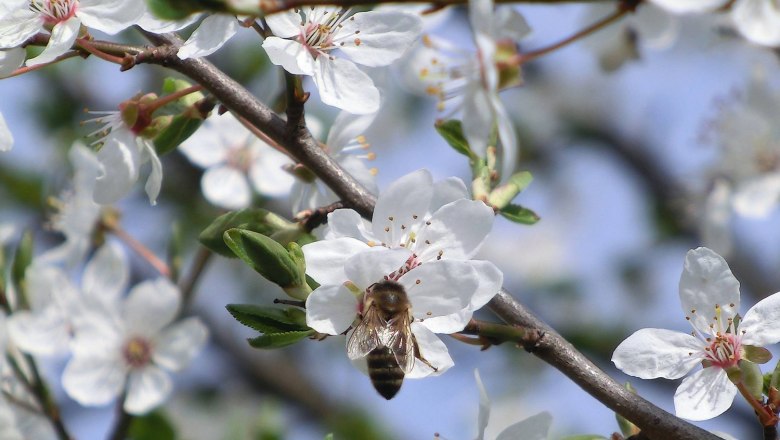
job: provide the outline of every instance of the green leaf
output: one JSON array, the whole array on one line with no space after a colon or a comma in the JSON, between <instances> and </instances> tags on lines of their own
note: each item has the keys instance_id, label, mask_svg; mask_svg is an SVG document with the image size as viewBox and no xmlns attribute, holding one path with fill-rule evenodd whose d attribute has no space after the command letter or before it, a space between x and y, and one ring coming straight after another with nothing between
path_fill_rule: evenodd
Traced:
<instances>
[{"instance_id":1,"label":"green leaf","mask_svg":"<svg viewBox=\"0 0 780 440\"><path fill-rule=\"evenodd\" d=\"M242 229L231 229L226 231L223 237L227 245L238 257L268 280L277 284L282 288L300 286L305 283L305 273L300 272L296 263L283 246L271 238L259 233Z\"/></svg>"},{"instance_id":2,"label":"green leaf","mask_svg":"<svg viewBox=\"0 0 780 440\"><path fill-rule=\"evenodd\" d=\"M333 433L331 433L327 434L324 438L324 440L334 440L334 436Z\"/></svg>"},{"instance_id":3,"label":"green leaf","mask_svg":"<svg viewBox=\"0 0 780 440\"><path fill-rule=\"evenodd\" d=\"M772 373L771 374L771 379L769 384L770 386L775 388L776 389L780 389L780 360L776 365Z\"/></svg>"},{"instance_id":4,"label":"green leaf","mask_svg":"<svg viewBox=\"0 0 780 440\"><path fill-rule=\"evenodd\" d=\"M238 322L262 333L277 333L303 331L310 330L306 323L306 319L305 312L297 308L285 308L247 304L230 304L225 307Z\"/></svg>"},{"instance_id":5,"label":"green leaf","mask_svg":"<svg viewBox=\"0 0 780 440\"><path fill-rule=\"evenodd\" d=\"M189 112L174 116L170 122L153 140L156 152L160 156L168 153L174 150L196 132L198 128L202 125L203 121L202 117L190 115Z\"/></svg>"},{"instance_id":6,"label":"green leaf","mask_svg":"<svg viewBox=\"0 0 780 440\"><path fill-rule=\"evenodd\" d=\"M32 261L33 249L33 237L31 231L26 231L23 235L17 247L12 264L11 275L11 279L14 286L20 294L20 308L27 308L25 274Z\"/></svg>"},{"instance_id":7,"label":"green leaf","mask_svg":"<svg viewBox=\"0 0 780 440\"><path fill-rule=\"evenodd\" d=\"M249 343L253 348L270 349L285 347L293 344L314 334L314 330L310 329L305 331L299 331L280 333L267 333L254 338L247 339Z\"/></svg>"},{"instance_id":8,"label":"green leaf","mask_svg":"<svg viewBox=\"0 0 780 440\"><path fill-rule=\"evenodd\" d=\"M435 129L442 137L455 151L468 157L472 160L478 159L475 153L471 150L467 141L464 136L461 121L457 120L448 120L435 124Z\"/></svg>"},{"instance_id":9,"label":"green leaf","mask_svg":"<svg viewBox=\"0 0 780 440\"><path fill-rule=\"evenodd\" d=\"M221 255L231 258L235 258L236 254L232 252L225 242L223 238L225 232L230 229L237 228L257 232L266 235L271 235L281 230L295 228L294 224L266 210L258 208L250 208L237 211L232 211L224 214L216 218L208 227L203 230L199 236L199 240L204 246Z\"/></svg>"},{"instance_id":10,"label":"green leaf","mask_svg":"<svg viewBox=\"0 0 780 440\"><path fill-rule=\"evenodd\" d=\"M146 415L134 417L128 432L128 438L131 440L176 440L176 433L173 426L166 416L160 411L156 411Z\"/></svg>"},{"instance_id":11,"label":"green leaf","mask_svg":"<svg viewBox=\"0 0 780 440\"><path fill-rule=\"evenodd\" d=\"M741 379L743 383L755 398L762 399L763 383L763 375L758 365L745 359L739 361L739 371L741 371Z\"/></svg>"},{"instance_id":12,"label":"green leaf","mask_svg":"<svg viewBox=\"0 0 780 440\"><path fill-rule=\"evenodd\" d=\"M529 209L519 205L509 204L499 211L502 216L513 222L523 224L530 225L534 224L540 220L540 218L536 213Z\"/></svg>"}]
</instances>

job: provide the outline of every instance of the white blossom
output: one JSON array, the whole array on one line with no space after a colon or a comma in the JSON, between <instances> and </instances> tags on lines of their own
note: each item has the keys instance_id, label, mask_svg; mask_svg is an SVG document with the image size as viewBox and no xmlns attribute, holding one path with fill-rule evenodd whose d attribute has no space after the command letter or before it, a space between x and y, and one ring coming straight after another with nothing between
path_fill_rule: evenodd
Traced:
<instances>
[{"instance_id":1,"label":"white blossom","mask_svg":"<svg viewBox=\"0 0 780 440\"><path fill-rule=\"evenodd\" d=\"M0 152L10 151L13 145L14 139L1 112L0 115Z\"/></svg>"},{"instance_id":2,"label":"white blossom","mask_svg":"<svg viewBox=\"0 0 780 440\"><path fill-rule=\"evenodd\" d=\"M74 168L73 184L71 188L60 195L60 200L56 203L57 213L52 217L51 228L56 231L60 232L65 236L65 240L61 245L49 250L37 258L38 264L64 263L70 265L79 264L89 250L92 234L101 212L101 206L94 202L93 197L97 177L100 173L101 167L94 153L81 143L76 143L71 147L69 158Z\"/></svg>"},{"instance_id":3,"label":"white blossom","mask_svg":"<svg viewBox=\"0 0 780 440\"><path fill-rule=\"evenodd\" d=\"M739 282L735 279L724 259L708 248L699 248L688 252L680 282L680 298L685 316L693 328L692 334L662 329L648 328L637 331L619 345L614 352L612 360L618 368L627 374L645 379L658 378L677 379L686 375L697 365L701 364L703 368L684 379L675 393L674 402L677 416L691 420L705 420L718 416L730 407L737 392L737 387L728 377L727 370L738 368L738 363L746 357L745 347L773 344L780 341L780 294L774 294L762 300L749 310L738 324L734 321L740 306Z\"/></svg>"},{"instance_id":4,"label":"white blossom","mask_svg":"<svg viewBox=\"0 0 780 440\"><path fill-rule=\"evenodd\" d=\"M144 12L144 3L136 0L4 0L3 9L0 9L0 48L13 48L18 47L32 36L40 32L50 31L51 35L47 46L40 55L27 61L28 66L50 62L70 49L79 34L82 25L113 35L134 24Z\"/></svg>"},{"instance_id":5,"label":"white blossom","mask_svg":"<svg viewBox=\"0 0 780 440\"><path fill-rule=\"evenodd\" d=\"M277 197L289 194L295 178L283 168L294 163L287 155L275 149L258 138L248 130L230 112L219 116L212 116L205 120L203 124L196 133L180 145L180 150L190 161L206 169L201 180L201 189L207 200L215 205L228 209L241 209L249 206L252 199L252 188L262 195Z\"/></svg>"},{"instance_id":6,"label":"white blossom","mask_svg":"<svg viewBox=\"0 0 780 440\"><path fill-rule=\"evenodd\" d=\"M83 405L104 405L126 392L123 409L131 414L143 414L161 404L172 390L172 380L166 371L177 371L185 367L201 349L206 341L208 331L198 318L188 318L174 323L180 307L181 295L178 289L165 277L143 282L134 287L126 298L85 309L85 319L76 326L73 347L73 356L65 368L63 375L63 386L67 394Z\"/></svg>"},{"instance_id":7,"label":"white blossom","mask_svg":"<svg viewBox=\"0 0 780 440\"><path fill-rule=\"evenodd\" d=\"M101 144L97 153L97 158L101 165L101 174L97 178L93 196L96 203L103 204L111 204L116 202L129 192L139 177L141 166L147 162L151 162L151 171L145 185L145 190L152 205L156 204L162 182L162 165L157 155L152 141L136 134L123 120L120 112L105 112L103 116L87 122L98 122L104 125L89 136L104 134L95 144Z\"/></svg>"},{"instance_id":8,"label":"white blossom","mask_svg":"<svg viewBox=\"0 0 780 440\"><path fill-rule=\"evenodd\" d=\"M429 35L423 36L423 43L410 58L409 67L416 77L411 82L419 81L427 94L438 97L440 111L445 108L445 101L459 99L464 134L472 150L484 158L492 131L497 128L501 151L502 175L509 176L514 168L517 158L518 142L511 119L498 94L500 88L518 85L520 81L518 68L514 80L501 85L497 65L499 53L516 51L516 42L530 33L530 28L523 17L514 8L501 8L494 11L492 0L469 0L469 16L477 52L468 50L448 41Z\"/></svg>"},{"instance_id":9,"label":"white blossom","mask_svg":"<svg viewBox=\"0 0 780 440\"><path fill-rule=\"evenodd\" d=\"M497 440L547 440L552 421L552 416L547 412L542 412L511 425L500 432L495 438ZM479 403L478 426L478 431L477 440L484 440L485 436L485 432L490 418L491 404L478 370L475 369L474 374L480 396Z\"/></svg>"},{"instance_id":10,"label":"white blossom","mask_svg":"<svg viewBox=\"0 0 780 440\"><path fill-rule=\"evenodd\" d=\"M307 264L307 270L315 279L326 277L328 273L337 273L347 260L357 253L376 247L405 250L411 254L416 264L450 260L459 261L472 268L478 280L478 287L471 297L469 306L458 312L460 317L427 318L426 325L434 331L448 333L458 332L471 317L474 311L482 307L500 290L503 280L503 274L492 262L478 260L472 260L491 230L494 219L493 210L480 201L469 200L466 186L460 179L452 178L434 184L431 174L426 170L418 170L399 179L377 198L372 223L363 220L356 211L349 209L338 209L328 215L328 228L324 240L303 246Z\"/></svg>"},{"instance_id":11,"label":"white blossom","mask_svg":"<svg viewBox=\"0 0 780 440\"><path fill-rule=\"evenodd\" d=\"M379 111L380 94L369 75L357 66L376 67L386 66L400 58L417 38L422 30L422 21L415 15L394 11L374 11L360 12L352 15L334 7L315 7L302 11L295 10L277 13L265 18L274 35L265 39L263 45L272 63L281 66L292 74L312 76L323 102L355 114L365 114ZM337 56L337 50L349 58Z\"/></svg>"}]
</instances>

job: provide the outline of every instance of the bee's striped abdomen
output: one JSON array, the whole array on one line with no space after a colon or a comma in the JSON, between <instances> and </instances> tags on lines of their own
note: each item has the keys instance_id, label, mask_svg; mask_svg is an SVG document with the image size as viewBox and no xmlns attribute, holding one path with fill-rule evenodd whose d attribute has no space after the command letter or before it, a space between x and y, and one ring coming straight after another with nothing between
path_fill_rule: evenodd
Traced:
<instances>
[{"instance_id":1,"label":"bee's striped abdomen","mask_svg":"<svg viewBox=\"0 0 780 440\"><path fill-rule=\"evenodd\" d=\"M402 386L404 376L404 372L399 366L392 351L388 348L383 346L374 349L367 355L368 371L371 381L378 393L388 400L395 396Z\"/></svg>"}]
</instances>

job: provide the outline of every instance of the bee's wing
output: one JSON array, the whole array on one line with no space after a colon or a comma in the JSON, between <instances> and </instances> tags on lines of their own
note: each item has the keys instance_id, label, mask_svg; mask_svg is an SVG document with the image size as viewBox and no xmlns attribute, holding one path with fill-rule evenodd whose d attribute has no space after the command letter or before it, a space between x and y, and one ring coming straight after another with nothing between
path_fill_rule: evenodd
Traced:
<instances>
[{"instance_id":1,"label":"bee's wing","mask_svg":"<svg viewBox=\"0 0 780 440\"><path fill-rule=\"evenodd\" d=\"M399 366L405 374L409 374L414 366L415 355L413 335L411 331L411 316L407 313L404 313L389 322L383 335L383 343L392 351Z\"/></svg>"},{"instance_id":2,"label":"bee's wing","mask_svg":"<svg viewBox=\"0 0 780 440\"><path fill-rule=\"evenodd\" d=\"M358 359L364 357L373 350L382 344L380 334L384 329L387 324L375 307L369 307L366 311L362 319L351 335L347 344L347 354L350 359Z\"/></svg>"}]
</instances>

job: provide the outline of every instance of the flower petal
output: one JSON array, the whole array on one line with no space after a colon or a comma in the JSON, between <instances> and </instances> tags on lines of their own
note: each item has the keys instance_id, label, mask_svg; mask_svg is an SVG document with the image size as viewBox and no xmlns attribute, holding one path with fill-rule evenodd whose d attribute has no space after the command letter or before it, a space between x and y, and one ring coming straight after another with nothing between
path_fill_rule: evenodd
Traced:
<instances>
[{"instance_id":1,"label":"flower petal","mask_svg":"<svg viewBox=\"0 0 780 440\"><path fill-rule=\"evenodd\" d=\"M167 373L161 369L153 365L149 365L139 370L135 370L130 372L127 385L127 395L124 402L124 410L130 414L138 415L146 413L163 403L170 393L173 386L171 379Z\"/></svg>"},{"instance_id":2,"label":"flower petal","mask_svg":"<svg viewBox=\"0 0 780 440\"><path fill-rule=\"evenodd\" d=\"M731 16L737 28L742 35L752 42L767 46L776 46L780 45L780 7L776 2L767 0L759 1L742 0L736 2L733 6Z\"/></svg>"},{"instance_id":3,"label":"flower petal","mask_svg":"<svg viewBox=\"0 0 780 440\"><path fill-rule=\"evenodd\" d=\"M764 346L780 342L780 294L776 293L758 302L748 311L740 323L738 329L743 335L740 342L749 345Z\"/></svg>"},{"instance_id":4,"label":"flower petal","mask_svg":"<svg viewBox=\"0 0 780 440\"><path fill-rule=\"evenodd\" d=\"M454 177L450 177L440 181L436 182L432 185L434 186L433 195L429 207L430 213L434 212L445 205L460 199L470 199L471 196L464 182L460 178Z\"/></svg>"},{"instance_id":5,"label":"flower petal","mask_svg":"<svg viewBox=\"0 0 780 440\"><path fill-rule=\"evenodd\" d=\"M315 60L302 44L296 41L284 39L272 36L265 39L262 44L263 49L265 50L271 62L276 65L281 66L288 72L292 74L305 75L314 75L315 69Z\"/></svg>"},{"instance_id":6,"label":"flower petal","mask_svg":"<svg viewBox=\"0 0 780 440\"><path fill-rule=\"evenodd\" d=\"M332 240L325 240L307 244L302 247L306 263L306 273L321 285L338 285L343 283L348 280L344 267L348 259L358 253L363 252L369 249L368 245L361 241L351 238L345 237Z\"/></svg>"},{"instance_id":7,"label":"flower petal","mask_svg":"<svg viewBox=\"0 0 780 440\"><path fill-rule=\"evenodd\" d=\"M341 237L349 237L366 242L375 241L369 229L371 224L364 219L355 211L351 209L338 209L328 214L328 231L326 235L326 239L333 239Z\"/></svg>"},{"instance_id":8,"label":"flower petal","mask_svg":"<svg viewBox=\"0 0 780 440\"><path fill-rule=\"evenodd\" d=\"M327 285L315 289L306 300L306 320L308 326L321 333L336 335L342 333L350 326L357 316L358 306L357 298L344 285Z\"/></svg>"},{"instance_id":9,"label":"flower petal","mask_svg":"<svg viewBox=\"0 0 780 440\"><path fill-rule=\"evenodd\" d=\"M651 2L664 9L670 12L679 14L684 13L700 13L713 11L721 7L729 1L727 0L651 0Z\"/></svg>"},{"instance_id":10,"label":"flower petal","mask_svg":"<svg viewBox=\"0 0 780 440\"><path fill-rule=\"evenodd\" d=\"M296 37L301 32L302 20L300 13L292 10L285 11L269 15L265 17L266 23L276 37L289 38Z\"/></svg>"},{"instance_id":11,"label":"flower petal","mask_svg":"<svg viewBox=\"0 0 780 440\"><path fill-rule=\"evenodd\" d=\"M249 173L250 180L257 191L267 196L280 197L284 196L290 193L292 186L296 179L290 173L285 170L285 167L294 165L288 156L278 151L263 143L260 147L260 151L257 158L250 168Z\"/></svg>"},{"instance_id":12,"label":"flower petal","mask_svg":"<svg viewBox=\"0 0 780 440\"><path fill-rule=\"evenodd\" d=\"M14 10L6 15L0 15L0 48L8 49L18 47L30 37L34 35L38 32L44 30L44 23L41 15L25 8L21 10Z\"/></svg>"},{"instance_id":13,"label":"flower petal","mask_svg":"<svg viewBox=\"0 0 780 440\"><path fill-rule=\"evenodd\" d=\"M509 426L496 437L496 440L546 440L552 423L552 417L550 413L546 412L542 412Z\"/></svg>"},{"instance_id":14,"label":"flower petal","mask_svg":"<svg viewBox=\"0 0 780 440\"><path fill-rule=\"evenodd\" d=\"M480 81L474 80L470 80L466 87L463 100L462 119L463 133L471 148L479 157L485 157L487 145L492 130L495 118L495 114L490 96L490 92L482 88Z\"/></svg>"},{"instance_id":15,"label":"flower petal","mask_svg":"<svg viewBox=\"0 0 780 440\"><path fill-rule=\"evenodd\" d=\"M748 181L738 186L732 199L733 207L737 213L748 218L761 219L766 218L778 204L780 200L780 174L774 173L768 175L755 178Z\"/></svg>"},{"instance_id":16,"label":"flower petal","mask_svg":"<svg viewBox=\"0 0 780 440\"><path fill-rule=\"evenodd\" d=\"M724 370L716 367L711 367L703 369L684 379L676 391L674 398L675 411L677 416L689 420L698 421L711 419L723 413L730 407L737 392L737 388L728 378Z\"/></svg>"},{"instance_id":17,"label":"flower petal","mask_svg":"<svg viewBox=\"0 0 780 440\"><path fill-rule=\"evenodd\" d=\"M67 319L63 312L53 305L35 313L23 310L16 312L8 318L7 327L11 340L24 352L42 356L51 356L68 353L70 346L70 330Z\"/></svg>"},{"instance_id":18,"label":"flower petal","mask_svg":"<svg viewBox=\"0 0 780 440\"><path fill-rule=\"evenodd\" d=\"M182 45L177 54L180 59L184 59L204 57L213 53L223 46L228 40L236 34L241 25L236 17L228 14L214 14L205 18L186 42Z\"/></svg>"},{"instance_id":19,"label":"flower petal","mask_svg":"<svg viewBox=\"0 0 780 440\"><path fill-rule=\"evenodd\" d=\"M518 152L519 146L513 123L505 107L497 94L493 94L491 97L492 106L495 112L498 135L500 142L500 155L502 173L501 176L507 178L513 173L517 165Z\"/></svg>"},{"instance_id":20,"label":"flower petal","mask_svg":"<svg viewBox=\"0 0 780 440\"><path fill-rule=\"evenodd\" d=\"M435 371L418 359L416 359L412 371L404 377L411 379L431 376L436 376L442 374L455 364L451 357L446 346L435 334L419 323L415 322L411 324L411 329L418 345L421 356L437 370Z\"/></svg>"},{"instance_id":21,"label":"flower petal","mask_svg":"<svg viewBox=\"0 0 780 440\"><path fill-rule=\"evenodd\" d=\"M2 114L0 114L0 152L10 151L13 145L14 140L12 135Z\"/></svg>"},{"instance_id":22,"label":"flower petal","mask_svg":"<svg viewBox=\"0 0 780 440\"><path fill-rule=\"evenodd\" d=\"M471 265L467 262L447 260L440 260L422 264L403 275L398 281L405 289L413 308L413 314L415 318L422 319L453 314L468 308L470 302L479 285L478 277Z\"/></svg>"},{"instance_id":23,"label":"flower petal","mask_svg":"<svg viewBox=\"0 0 780 440\"><path fill-rule=\"evenodd\" d=\"M181 299L180 291L169 279L161 277L154 280L149 280L136 285L129 293L123 304L123 311L127 330L130 335L154 336L163 328L172 322L179 310Z\"/></svg>"},{"instance_id":24,"label":"flower petal","mask_svg":"<svg viewBox=\"0 0 780 440\"><path fill-rule=\"evenodd\" d=\"M48 43L45 49L36 57L27 60L27 66L33 66L48 63L53 61L58 57L66 53L72 46L77 36L82 22L77 18L74 17L59 23L54 26Z\"/></svg>"},{"instance_id":25,"label":"flower petal","mask_svg":"<svg viewBox=\"0 0 780 440\"><path fill-rule=\"evenodd\" d=\"M372 225L374 235L390 246L398 246L411 228L410 225L423 222L423 218L428 211L433 192L432 176L428 170L422 169L406 175L393 182L378 198L374 210Z\"/></svg>"},{"instance_id":26,"label":"flower petal","mask_svg":"<svg viewBox=\"0 0 780 440\"><path fill-rule=\"evenodd\" d=\"M180 20L174 21L158 19L155 15L150 12L146 11L141 18L137 20L136 24L143 29L150 32L160 34L178 31L190 25L202 17L200 14L192 14Z\"/></svg>"},{"instance_id":27,"label":"flower petal","mask_svg":"<svg viewBox=\"0 0 780 440\"><path fill-rule=\"evenodd\" d=\"M344 267L344 271L348 280L352 281L357 287L363 290L375 283L384 280L385 277L402 268L412 253L405 249L388 249L376 247L378 248L370 248L366 251L359 253L348 259Z\"/></svg>"},{"instance_id":28,"label":"flower petal","mask_svg":"<svg viewBox=\"0 0 780 440\"><path fill-rule=\"evenodd\" d=\"M714 186L710 191L705 204L701 228L702 241L708 248L712 249L719 254L728 256L731 252L733 247L730 227L732 214L731 211L731 193L730 186L724 179L719 179L714 182Z\"/></svg>"},{"instance_id":29,"label":"flower petal","mask_svg":"<svg viewBox=\"0 0 780 440\"><path fill-rule=\"evenodd\" d=\"M419 36L422 30L422 21L418 16L398 11L368 11L357 13L343 22L343 27L337 31L334 42L338 44L345 43L338 47L356 63L371 67L386 66L398 59L410 48L412 44Z\"/></svg>"},{"instance_id":30,"label":"flower petal","mask_svg":"<svg viewBox=\"0 0 780 440\"><path fill-rule=\"evenodd\" d=\"M108 242L99 249L85 267L81 282L83 294L89 297L95 298L107 304L117 304L127 285L129 278L129 267L126 255L120 246L113 242Z\"/></svg>"},{"instance_id":31,"label":"flower petal","mask_svg":"<svg viewBox=\"0 0 780 440\"><path fill-rule=\"evenodd\" d=\"M739 291L739 283L733 275L724 259L712 250L703 247L687 252L679 285L680 291L679 295L684 313L694 327L704 334L711 334L712 330L710 326L716 314L715 309L716 305L720 306L723 322L735 316L739 309L740 298Z\"/></svg>"},{"instance_id":32,"label":"flower petal","mask_svg":"<svg viewBox=\"0 0 780 440\"><path fill-rule=\"evenodd\" d=\"M235 168L225 165L221 165L210 168L203 174L201 182L201 189L206 199L211 203L220 207L233 210L248 207L251 202L251 190L244 174Z\"/></svg>"},{"instance_id":33,"label":"flower petal","mask_svg":"<svg viewBox=\"0 0 780 440\"><path fill-rule=\"evenodd\" d=\"M0 50L0 78L6 77L12 73L24 63L26 56L26 51L22 48L16 47L5 50ZM3 142L2 136L0 136L0 151L4 151L3 148L4 143Z\"/></svg>"},{"instance_id":34,"label":"flower petal","mask_svg":"<svg viewBox=\"0 0 780 440\"><path fill-rule=\"evenodd\" d=\"M145 4L136 0L79 0L79 8L76 14L86 26L113 35L138 22L146 11Z\"/></svg>"},{"instance_id":35,"label":"flower petal","mask_svg":"<svg viewBox=\"0 0 780 440\"><path fill-rule=\"evenodd\" d=\"M378 112L380 103L380 93L369 76L361 70L351 61L339 58L331 59L325 56L320 56L315 60L314 65L313 79L319 91L322 102L354 114L366 114Z\"/></svg>"},{"instance_id":36,"label":"flower petal","mask_svg":"<svg viewBox=\"0 0 780 440\"><path fill-rule=\"evenodd\" d=\"M192 317L183 320L163 330L155 340L154 347L153 359L156 364L172 371L176 371L180 370L190 363L193 358L201 351L208 337L208 330L204 324L196 317Z\"/></svg>"},{"instance_id":37,"label":"flower petal","mask_svg":"<svg viewBox=\"0 0 780 440\"><path fill-rule=\"evenodd\" d=\"M106 139L104 144L97 153L97 157L102 167L102 175L97 178L93 197L96 203L103 204L111 204L117 201L129 191L138 178L140 162L140 154L136 142L135 135L129 130L123 127L112 131Z\"/></svg>"},{"instance_id":38,"label":"flower petal","mask_svg":"<svg viewBox=\"0 0 780 440\"><path fill-rule=\"evenodd\" d=\"M612 357L612 362L625 373L639 378L648 379L663 377L663 378L674 379L682 377L701 361L703 354L704 343L693 336L679 332L662 329L646 328L636 332L623 341L615 350Z\"/></svg>"},{"instance_id":39,"label":"flower petal","mask_svg":"<svg viewBox=\"0 0 780 440\"><path fill-rule=\"evenodd\" d=\"M491 407L490 406L490 401L480 376L479 371L475 368L474 373L475 379L479 393L479 402L478 425L478 433L477 440L484 440L485 430L489 420Z\"/></svg>"},{"instance_id":40,"label":"flower petal","mask_svg":"<svg viewBox=\"0 0 780 440\"><path fill-rule=\"evenodd\" d=\"M463 260L471 258L479 249L492 228L495 216L493 209L481 201L462 199L443 206L432 215L419 230L415 250L421 261L432 261L438 258Z\"/></svg>"},{"instance_id":41,"label":"flower petal","mask_svg":"<svg viewBox=\"0 0 780 440\"><path fill-rule=\"evenodd\" d=\"M126 378L127 371L118 353L107 353L103 356L75 356L68 362L63 373L62 382L65 392L72 398L81 404L87 406L103 405L110 402L122 393Z\"/></svg>"},{"instance_id":42,"label":"flower petal","mask_svg":"<svg viewBox=\"0 0 780 440\"><path fill-rule=\"evenodd\" d=\"M145 139L142 141L143 147L142 152L143 162L150 161L151 163L151 170L144 187L151 205L156 205L161 188L163 175L161 162L151 142Z\"/></svg>"}]
</instances>

